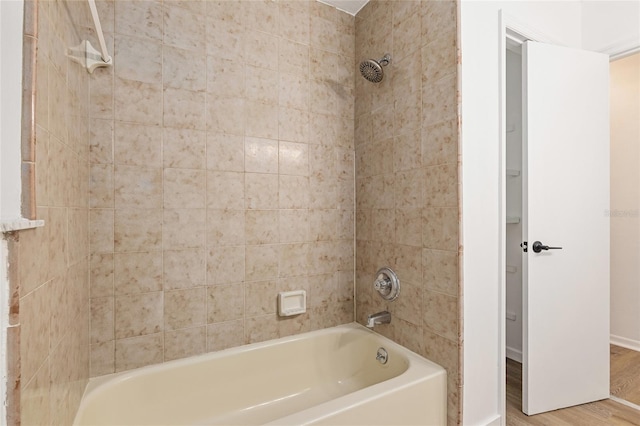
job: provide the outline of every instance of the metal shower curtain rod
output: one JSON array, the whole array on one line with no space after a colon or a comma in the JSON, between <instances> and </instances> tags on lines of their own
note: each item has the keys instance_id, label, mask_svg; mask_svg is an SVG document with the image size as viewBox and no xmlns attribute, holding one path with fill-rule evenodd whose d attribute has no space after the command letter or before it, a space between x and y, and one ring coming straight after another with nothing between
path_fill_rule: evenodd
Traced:
<instances>
[{"instance_id":1,"label":"metal shower curtain rod","mask_svg":"<svg viewBox=\"0 0 640 426\"><path fill-rule=\"evenodd\" d=\"M89 73L93 73L96 68L112 66L113 62L111 57L108 53L95 2L95 0L87 0L90 8L99 42L100 44L101 52L97 51L88 40L84 40L77 46L69 47L67 55L70 59L86 68Z\"/></svg>"}]
</instances>

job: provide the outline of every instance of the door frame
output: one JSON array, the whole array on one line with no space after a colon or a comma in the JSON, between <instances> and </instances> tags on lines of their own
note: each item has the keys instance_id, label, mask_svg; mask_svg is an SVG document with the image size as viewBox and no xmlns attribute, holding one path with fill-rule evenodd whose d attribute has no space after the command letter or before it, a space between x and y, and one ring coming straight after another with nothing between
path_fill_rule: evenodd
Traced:
<instances>
[{"instance_id":1,"label":"door frame","mask_svg":"<svg viewBox=\"0 0 640 426\"><path fill-rule=\"evenodd\" d=\"M499 296L500 300L498 316L499 330L499 381L500 399L499 408L501 425L506 426L506 310L506 209L506 72L507 42L516 43L521 45L528 40L564 46L567 45L541 32L501 10L499 10L499 58L500 62L499 83L499 162L498 179L499 187L498 191L499 215L499 237L498 256Z\"/></svg>"},{"instance_id":2,"label":"door frame","mask_svg":"<svg viewBox=\"0 0 640 426\"><path fill-rule=\"evenodd\" d=\"M499 146L498 207L500 228L498 252L499 302L498 322L499 326L499 382L500 398L499 409L501 425L506 426L506 53L508 41L521 44L528 40L564 46L567 44L561 42L514 17L500 10L499 15L499 58L500 62L499 83ZM602 53L608 54L610 62L640 52L640 44L636 45L627 42L613 45L605 49Z\"/></svg>"}]
</instances>

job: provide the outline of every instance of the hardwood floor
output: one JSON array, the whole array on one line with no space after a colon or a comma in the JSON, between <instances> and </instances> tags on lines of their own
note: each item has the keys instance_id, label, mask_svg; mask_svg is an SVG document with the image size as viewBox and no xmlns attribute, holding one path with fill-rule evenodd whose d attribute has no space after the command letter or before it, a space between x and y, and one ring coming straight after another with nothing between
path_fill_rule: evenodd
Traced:
<instances>
[{"instance_id":1,"label":"hardwood floor","mask_svg":"<svg viewBox=\"0 0 640 426\"><path fill-rule=\"evenodd\" d=\"M507 358L507 425L519 426L524 425L556 426L575 426L622 425L640 425L640 412L626 406L610 400L605 400L531 416L524 415L521 410L522 386L522 365Z\"/></svg>"},{"instance_id":2,"label":"hardwood floor","mask_svg":"<svg viewBox=\"0 0 640 426\"><path fill-rule=\"evenodd\" d=\"M611 394L621 399L640 405L640 353L632 350L613 345L612 344L610 352L611 356L610 366L611 370Z\"/></svg>"}]
</instances>

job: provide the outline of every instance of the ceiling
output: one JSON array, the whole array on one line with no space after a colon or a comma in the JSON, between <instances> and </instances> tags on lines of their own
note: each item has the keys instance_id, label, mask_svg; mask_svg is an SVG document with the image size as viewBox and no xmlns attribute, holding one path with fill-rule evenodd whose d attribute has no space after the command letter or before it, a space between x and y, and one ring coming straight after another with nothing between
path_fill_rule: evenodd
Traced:
<instances>
[{"instance_id":1,"label":"ceiling","mask_svg":"<svg viewBox=\"0 0 640 426\"><path fill-rule=\"evenodd\" d=\"M356 14L369 0L317 0L323 3L331 5L338 9L348 13L352 15L356 15Z\"/></svg>"}]
</instances>

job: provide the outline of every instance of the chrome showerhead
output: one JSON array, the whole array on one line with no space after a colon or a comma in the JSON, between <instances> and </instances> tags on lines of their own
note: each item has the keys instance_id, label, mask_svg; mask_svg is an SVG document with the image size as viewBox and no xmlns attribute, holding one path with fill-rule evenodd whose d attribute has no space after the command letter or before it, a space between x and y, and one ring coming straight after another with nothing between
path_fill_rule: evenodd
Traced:
<instances>
[{"instance_id":1,"label":"chrome showerhead","mask_svg":"<svg viewBox=\"0 0 640 426\"><path fill-rule=\"evenodd\" d=\"M359 68L361 73L364 78L371 82L376 83L381 82L384 76L383 67L388 65L391 60L390 54L385 54L385 56L378 61L371 59L365 60L361 62Z\"/></svg>"}]
</instances>

